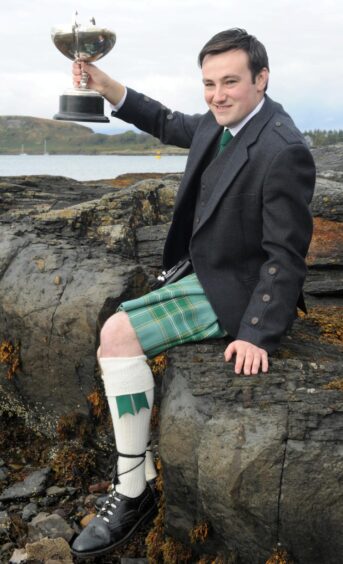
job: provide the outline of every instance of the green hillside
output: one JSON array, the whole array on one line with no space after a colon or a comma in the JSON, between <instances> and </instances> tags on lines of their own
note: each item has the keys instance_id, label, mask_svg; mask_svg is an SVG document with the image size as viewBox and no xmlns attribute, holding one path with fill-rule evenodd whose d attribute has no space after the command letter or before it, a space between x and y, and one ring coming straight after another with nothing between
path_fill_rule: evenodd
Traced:
<instances>
[{"instance_id":1,"label":"green hillside","mask_svg":"<svg viewBox=\"0 0 343 564\"><path fill-rule=\"evenodd\" d=\"M98 134L93 132L91 128L73 123L25 116L0 116L0 154L18 154L23 152L27 154L41 154L45 151L51 154L155 154L159 151L165 154L183 154L187 151L173 147L162 145L158 140L147 134L130 131L120 134L114 135Z\"/></svg>"}]
</instances>

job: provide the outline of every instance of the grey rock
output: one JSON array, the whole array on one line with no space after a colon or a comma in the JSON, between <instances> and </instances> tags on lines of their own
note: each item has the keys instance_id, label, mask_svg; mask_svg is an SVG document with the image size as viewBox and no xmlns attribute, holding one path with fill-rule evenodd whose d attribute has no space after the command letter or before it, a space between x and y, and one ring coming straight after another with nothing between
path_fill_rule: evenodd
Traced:
<instances>
[{"instance_id":1,"label":"grey rock","mask_svg":"<svg viewBox=\"0 0 343 564\"><path fill-rule=\"evenodd\" d=\"M33 186L29 199L27 193L27 179L10 186L6 183L6 193L10 194L14 200L0 220L0 335L9 335L21 343L21 366L12 382L5 378L6 368L0 364L0 410L25 418L29 426L51 436L55 436L58 422L63 415L79 413L88 418L90 410L88 396L102 385L97 374L95 356L97 329L125 298L135 297L147 288L153 272L147 272L139 262L136 231L146 226L159 225L170 221L174 199L178 186L175 180L148 180L118 191L112 189L100 198L89 200L61 209L65 191L68 202L68 181L40 178L40 190ZM54 197L59 193L59 205L52 206L51 193ZM15 207L15 199L21 193L21 206ZM158 258L149 261L157 267Z\"/></svg>"},{"instance_id":2,"label":"grey rock","mask_svg":"<svg viewBox=\"0 0 343 564\"><path fill-rule=\"evenodd\" d=\"M314 196L311 206L312 212L314 216L318 216L333 220L343 221L343 183L335 180L328 179L324 177L318 176L316 184Z\"/></svg>"},{"instance_id":3,"label":"grey rock","mask_svg":"<svg viewBox=\"0 0 343 564\"><path fill-rule=\"evenodd\" d=\"M38 511L38 507L36 503L35 502L31 502L28 504L24 506L22 514L22 519L27 522L31 520L32 518L33 517L37 515Z\"/></svg>"},{"instance_id":4,"label":"grey rock","mask_svg":"<svg viewBox=\"0 0 343 564\"><path fill-rule=\"evenodd\" d=\"M56 514L40 513L32 519L28 526L28 541L32 543L40 540L46 537L53 539L62 538L69 542L74 534L73 530L63 518Z\"/></svg>"},{"instance_id":5,"label":"grey rock","mask_svg":"<svg viewBox=\"0 0 343 564\"><path fill-rule=\"evenodd\" d=\"M342 156L343 150L343 143L336 143L338 144L320 147L312 149L312 153L319 173L326 171L343 172Z\"/></svg>"},{"instance_id":6,"label":"grey rock","mask_svg":"<svg viewBox=\"0 0 343 564\"><path fill-rule=\"evenodd\" d=\"M22 482L17 483L4 490L0 496L0 501L7 501L19 499L24 499L40 495L45 489L49 474L51 471L50 467L35 471L31 474Z\"/></svg>"},{"instance_id":7,"label":"grey rock","mask_svg":"<svg viewBox=\"0 0 343 564\"><path fill-rule=\"evenodd\" d=\"M47 487L46 494L47 496L56 497L60 497L66 495L68 492L67 487L52 486L48 488Z\"/></svg>"},{"instance_id":8,"label":"grey rock","mask_svg":"<svg viewBox=\"0 0 343 564\"><path fill-rule=\"evenodd\" d=\"M8 513L5 511L0 511L0 539L1 543L5 542L9 540L9 536L11 524L11 520Z\"/></svg>"},{"instance_id":9,"label":"grey rock","mask_svg":"<svg viewBox=\"0 0 343 564\"><path fill-rule=\"evenodd\" d=\"M232 365L225 364L223 358L225 344L222 340L178 347L168 352L168 368L163 380L164 396L160 416L160 453L162 458L166 500L166 525L168 533L187 544L189 531L199 522L205 521L211 524L211 538L201 547L207 552L228 554L236 550L241 561L247 564L264 564L279 540L296 561L305 564L337 564L337 554L343 554L343 538L338 524L343 522L343 490L337 487L343 467L343 412L342 391L325 389L325 385L335 378L342 376L341 348L316 342L314 346L300 336L311 336L311 328L303 321L297 323L294 332L296 343L286 339L279 356L272 359L269 374L247 377L235 375ZM302 355L298 356L299 345Z\"/></svg>"},{"instance_id":10,"label":"grey rock","mask_svg":"<svg viewBox=\"0 0 343 564\"><path fill-rule=\"evenodd\" d=\"M0 481L4 481L8 477L8 473L9 473L7 469L8 468L1 467L0 470Z\"/></svg>"}]
</instances>

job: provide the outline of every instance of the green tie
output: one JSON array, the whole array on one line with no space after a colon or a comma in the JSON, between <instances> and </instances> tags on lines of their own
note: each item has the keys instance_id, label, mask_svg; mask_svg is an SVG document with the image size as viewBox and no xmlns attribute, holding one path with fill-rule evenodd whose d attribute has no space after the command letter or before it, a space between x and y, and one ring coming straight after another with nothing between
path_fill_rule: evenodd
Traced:
<instances>
[{"instance_id":1,"label":"green tie","mask_svg":"<svg viewBox=\"0 0 343 564\"><path fill-rule=\"evenodd\" d=\"M218 154L219 154L223 151L225 147L233 138L233 136L229 130L230 129L224 128L223 132L220 139L219 148Z\"/></svg>"}]
</instances>

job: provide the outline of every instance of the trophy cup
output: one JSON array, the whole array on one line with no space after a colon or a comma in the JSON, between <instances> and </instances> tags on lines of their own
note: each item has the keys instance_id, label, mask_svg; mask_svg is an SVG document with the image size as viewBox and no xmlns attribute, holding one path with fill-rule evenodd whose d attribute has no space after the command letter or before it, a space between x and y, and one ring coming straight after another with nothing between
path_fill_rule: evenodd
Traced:
<instances>
[{"instance_id":1,"label":"trophy cup","mask_svg":"<svg viewBox=\"0 0 343 564\"><path fill-rule=\"evenodd\" d=\"M55 45L60 52L73 61L83 61L90 63L98 60L108 53L113 47L116 41L116 37L115 33L105 28L97 26L93 17L89 24L85 26L76 22L77 11L75 17L75 22L69 26L65 26L52 29L51 36ZM86 72L82 72L80 86L76 88L69 89L60 96L59 113L54 115L54 119L59 120L94 122L109 122L109 120L104 114L104 99L98 92L91 90L87 87L88 76Z\"/></svg>"}]
</instances>

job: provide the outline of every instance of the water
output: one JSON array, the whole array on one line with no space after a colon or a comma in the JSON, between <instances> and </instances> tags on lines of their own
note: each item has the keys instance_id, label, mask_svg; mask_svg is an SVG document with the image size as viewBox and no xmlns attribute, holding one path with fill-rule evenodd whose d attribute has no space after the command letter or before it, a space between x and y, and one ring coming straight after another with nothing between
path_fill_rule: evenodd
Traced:
<instances>
[{"instance_id":1,"label":"water","mask_svg":"<svg viewBox=\"0 0 343 564\"><path fill-rule=\"evenodd\" d=\"M175 172L184 172L187 156L162 156L158 158L150 156L94 155L20 155L10 156L0 155L0 176L41 175L51 175L64 176L82 181L114 178L121 174L129 173L154 172L168 173Z\"/></svg>"}]
</instances>

